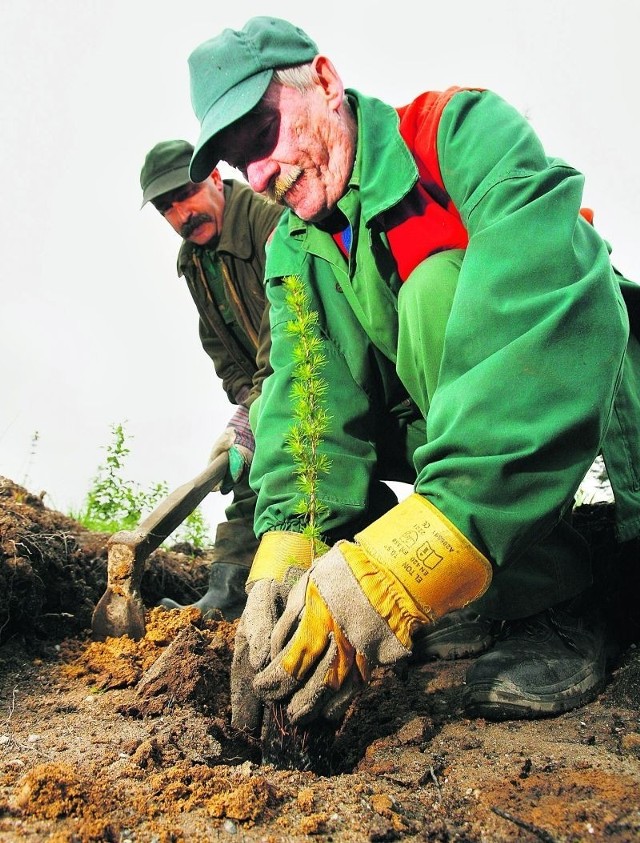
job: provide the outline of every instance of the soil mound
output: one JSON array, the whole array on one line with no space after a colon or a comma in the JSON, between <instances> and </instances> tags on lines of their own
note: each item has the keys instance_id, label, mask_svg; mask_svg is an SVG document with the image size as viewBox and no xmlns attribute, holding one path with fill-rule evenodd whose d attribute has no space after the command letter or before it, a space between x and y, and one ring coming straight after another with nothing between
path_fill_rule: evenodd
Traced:
<instances>
[{"instance_id":1,"label":"soil mound","mask_svg":"<svg viewBox=\"0 0 640 843\"><path fill-rule=\"evenodd\" d=\"M272 713L271 746L262 746L230 726L229 675L236 624L206 620L193 608L169 611L154 607L163 595L188 604L206 589L208 558L189 549L156 551L148 560L141 588L147 611L145 637L136 642L126 637L91 640L91 614L106 585L106 535L92 534L8 479L0 478L0 840L5 841L172 843L232 838L245 841L308 841L310 835L332 842L412 840L466 843L516 841L640 840L640 655L634 642L638 614L627 612L622 588L609 599L610 614L617 615L621 649L603 693L588 706L553 719L496 723L465 718L460 700L468 661L407 663L393 670L379 670L346 715L340 729L293 734L277 710ZM610 550L609 525L589 519L592 546ZM632 573L639 557L637 553L611 560Z\"/></svg>"}]
</instances>

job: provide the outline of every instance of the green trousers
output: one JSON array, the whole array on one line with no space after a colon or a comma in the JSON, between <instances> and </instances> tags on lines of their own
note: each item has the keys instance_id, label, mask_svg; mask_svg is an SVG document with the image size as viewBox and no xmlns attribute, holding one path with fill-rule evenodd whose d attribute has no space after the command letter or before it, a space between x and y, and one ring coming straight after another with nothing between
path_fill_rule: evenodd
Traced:
<instances>
[{"instance_id":1,"label":"green trousers","mask_svg":"<svg viewBox=\"0 0 640 843\"><path fill-rule=\"evenodd\" d=\"M420 419L408 419L405 437L385 437L385 442L405 443L404 454L387 454L386 466L404 467L399 473L405 475L415 449L425 440L427 416L431 398L437 385L447 322L454 297L464 251L456 250L435 255L416 268L400 291L398 303L399 337L396 366L398 374L421 413ZM492 586L476 605L486 615L501 619L525 617L573 597L588 587L593 579L588 544L570 525L568 519L560 522L550 534L543 537L520 558L494 570Z\"/></svg>"}]
</instances>

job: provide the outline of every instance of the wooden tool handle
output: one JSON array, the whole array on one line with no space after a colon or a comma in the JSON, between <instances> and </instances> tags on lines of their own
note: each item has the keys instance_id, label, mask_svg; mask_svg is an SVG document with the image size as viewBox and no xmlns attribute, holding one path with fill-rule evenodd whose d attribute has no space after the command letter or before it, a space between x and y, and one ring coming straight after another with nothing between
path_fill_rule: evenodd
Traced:
<instances>
[{"instance_id":1,"label":"wooden tool handle","mask_svg":"<svg viewBox=\"0 0 640 843\"><path fill-rule=\"evenodd\" d=\"M215 486L223 480L228 467L228 455L225 451L213 461L196 477L177 488L166 498L132 531L121 531L111 536L107 545L124 544L135 550L136 559L144 559L164 541L201 502L211 490Z\"/></svg>"}]
</instances>

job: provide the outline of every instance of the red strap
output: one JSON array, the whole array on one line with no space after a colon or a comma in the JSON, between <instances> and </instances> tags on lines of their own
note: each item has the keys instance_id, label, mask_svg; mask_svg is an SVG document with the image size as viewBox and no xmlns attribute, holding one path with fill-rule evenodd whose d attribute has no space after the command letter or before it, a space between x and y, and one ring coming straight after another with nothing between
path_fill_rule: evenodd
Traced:
<instances>
[{"instance_id":1,"label":"red strap","mask_svg":"<svg viewBox=\"0 0 640 843\"><path fill-rule=\"evenodd\" d=\"M580 208L580 214L586 221L592 225L594 224L594 212L591 208Z\"/></svg>"},{"instance_id":2,"label":"red strap","mask_svg":"<svg viewBox=\"0 0 640 843\"><path fill-rule=\"evenodd\" d=\"M441 251L457 248L465 248L468 243L468 236L458 213L444 187L438 161L437 134L442 111L454 94L463 89L452 87L443 92L426 92L408 105L398 109L400 120L399 130L417 164L419 175L419 180L407 197L384 216L383 222L398 269L401 280L405 281L415 267L429 256Z\"/></svg>"}]
</instances>

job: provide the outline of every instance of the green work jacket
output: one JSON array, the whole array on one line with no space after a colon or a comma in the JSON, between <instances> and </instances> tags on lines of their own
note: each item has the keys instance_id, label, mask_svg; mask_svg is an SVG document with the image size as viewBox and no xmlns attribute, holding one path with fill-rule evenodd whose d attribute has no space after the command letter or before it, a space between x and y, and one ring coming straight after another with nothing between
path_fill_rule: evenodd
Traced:
<instances>
[{"instance_id":1,"label":"green work jacket","mask_svg":"<svg viewBox=\"0 0 640 843\"><path fill-rule=\"evenodd\" d=\"M265 245L283 210L238 181L224 180L225 203L222 232L217 244L200 246L185 240L179 252L177 266L179 275L184 276L199 313L199 333L203 347L212 360L217 374L231 403L250 405L259 393L262 381L269 370L270 339L268 309L264 291Z\"/></svg>"},{"instance_id":2,"label":"green work jacket","mask_svg":"<svg viewBox=\"0 0 640 843\"><path fill-rule=\"evenodd\" d=\"M337 205L353 228L350 256L347 262L329 232L287 213L280 222L269 251L266 272L272 335L272 374L265 382L259 408L251 483L258 493L255 532L302 528L293 460L284 445L291 425L292 339L285 326L292 317L284 299L282 277L295 274L304 281L312 310L317 310L325 360L322 375L328 386L325 403L332 420L321 446L331 461L331 470L319 480L320 526L327 535L356 522L366 510L371 479L381 474L381 454L396 443L384 436L386 415L407 404L408 396L396 369L398 342L419 343L420 313L414 315L411 335L399 339L398 294L414 263L440 249L466 249L447 323L438 382L424 413L421 441L409 440L416 492L428 498L477 547L500 566L518 557L557 526L597 453L603 451L618 505L618 536L624 539L640 533L640 479L637 462L640 422L638 345L629 346L629 318L620 287L636 298L640 288L620 278L612 269L607 244L580 215L584 177L565 162L547 157L527 120L493 92L455 89L445 100L434 125L432 108L396 110L381 102L348 90L358 121L357 156L348 189ZM397 217L409 223L409 235L397 238Z\"/></svg>"}]
</instances>

